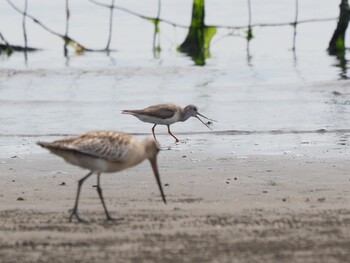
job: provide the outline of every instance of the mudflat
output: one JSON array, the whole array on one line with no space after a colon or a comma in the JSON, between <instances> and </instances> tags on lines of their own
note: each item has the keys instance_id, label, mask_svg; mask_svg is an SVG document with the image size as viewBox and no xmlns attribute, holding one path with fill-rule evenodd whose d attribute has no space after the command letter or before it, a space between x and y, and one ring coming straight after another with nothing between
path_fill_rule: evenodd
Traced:
<instances>
[{"instance_id":1,"label":"mudflat","mask_svg":"<svg viewBox=\"0 0 350 263\"><path fill-rule=\"evenodd\" d=\"M134 168L115 174L104 174L101 181L107 206L114 217L125 218L121 221L107 222L95 188L96 180L92 176L83 187L79 210L81 215L88 223L69 222L69 209L73 208L78 179L88 172L65 163L59 158L43 152L0 159L0 178L1 182L0 203L0 262L328 262L348 262L350 255L350 163L347 155L339 154L333 157L297 155L287 153L238 156L234 154L220 156L209 152L186 150L164 150L159 155L159 168L168 204L162 202L148 161Z\"/></svg>"}]
</instances>

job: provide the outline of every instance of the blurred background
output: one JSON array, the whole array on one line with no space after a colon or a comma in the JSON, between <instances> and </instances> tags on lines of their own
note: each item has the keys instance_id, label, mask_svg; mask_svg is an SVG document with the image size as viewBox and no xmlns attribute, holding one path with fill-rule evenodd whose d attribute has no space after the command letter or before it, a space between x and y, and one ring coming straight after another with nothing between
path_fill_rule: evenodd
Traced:
<instances>
[{"instance_id":1,"label":"blurred background","mask_svg":"<svg viewBox=\"0 0 350 263\"><path fill-rule=\"evenodd\" d=\"M0 58L0 145L12 152L31 149L29 141L44 136L59 136L78 133L93 129L114 129L139 134L150 134L151 126L132 117L119 114L122 109L140 109L156 103L173 102L183 105L196 104L202 113L219 121L211 131L194 119L182 124L175 124L172 128L175 134L184 133L181 137L188 138L197 133L200 140L211 140L212 146L224 141L228 152L237 145L248 141L252 146L263 145L255 151L268 152L274 140L277 151L281 151L280 144L302 144L335 145L345 148L348 143L350 122L349 114L350 94L348 87L347 49L340 54L330 55L327 49L338 21L340 1L316 0L299 1L295 0L221 0L151 0L86 1L66 0L6 0L0 2L0 32L2 36L1 44L15 46L13 52L3 49ZM27 46L39 50L24 52L15 49ZM172 143L171 136L159 138L166 143ZM159 133L166 132L166 127L159 127ZM346 36L345 44L350 40Z\"/></svg>"}]
</instances>

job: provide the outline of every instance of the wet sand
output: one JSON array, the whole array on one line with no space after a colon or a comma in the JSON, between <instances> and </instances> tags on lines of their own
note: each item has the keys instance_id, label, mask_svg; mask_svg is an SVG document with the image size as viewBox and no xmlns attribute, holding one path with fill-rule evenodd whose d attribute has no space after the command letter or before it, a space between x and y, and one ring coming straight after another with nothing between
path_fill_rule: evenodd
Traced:
<instances>
[{"instance_id":1,"label":"wet sand","mask_svg":"<svg viewBox=\"0 0 350 263\"><path fill-rule=\"evenodd\" d=\"M106 174L101 177L107 206L114 217L124 217L123 221L107 222L95 189L96 178L91 177L83 187L80 205L80 214L88 223L68 222L68 210L73 206L78 179L84 175L85 171L67 164L60 159L45 152L2 158L0 162L2 188L0 198L0 262L243 262L348 262L350 254L350 164L347 156L327 157L304 156L285 154L240 156L233 154L222 157L213 153L188 149L161 151L159 158L161 176L168 202L167 206L162 203L149 163L145 162L139 166L117 174Z\"/></svg>"},{"instance_id":2,"label":"wet sand","mask_svg":"<svg viewBox=\"0 0 350 263\"><path fill-rule=\"evenodd\" d=\"M134 69L96 73L49 71L41 76L42 71L24 72L2 77L0 106L0 256L2 262L229 262L348 262L350 255L350 212L349 81L301 85L266 85L236 86L226 79L217 78L210 69L182 69L164 67L143 71L142 79L129 77ZM121 116L120 110L124 108L136 108L170 98L181 104L193 103L200 106L203 114L219 120L210 132L197 119L173 125L172 130L183 142L175 146L172 137L163 135L167 128L158 126L157 134L164 150L159 155L160 171L168 204L162 203L150 166L146 163L118 174L102 175L102 184L107 205L112 215L125 218L122 222L107 222L95 188L96 179L92 178L84 184L80 205L80 215L90 223L68 223L68 210L73 207L78 180L87 172L69 165L34 144L38 140L53 140L68 134L75 134L98 127L132 132L140 138L150 134L151 126L128 116ZM151 83L159 83L158 70L163 71L161 88ZM215 81L207 87L206 76ZM32 83L28 81L29 76L35 79ZM178 77L181 72L186 78Z\"/></svg>"},{"instance_id":3,"label":"wet sand","mask_svg":"<svg viewBox=\"0 0 350 263\"><path fill-rule=\"evenodd\" d=\"M281 26L256 30L249 50L243 38L224 37L231 32L219 29L213 40L206 67L192 67L193 61L175 51L187 34L187 29L169 27L160 23L158 38L162 51L157 59L152 56L154 25L119 11L114 22L114 39L110 47L118 52L76 54L69 50L69 57L63 57L61 40L43 30L28 25L28 45L44 49L28 55L27 63L21 52L0 58L0 262L250 262L348 262L350 257L350 204L349 200L350 82L337 80L347 76L348 65L341 59L329 56L325 49L335 27L335 21L298 25L297 48L291 53L293 31ZM119 130L143 136L150 133L151 126L129 116L121 116L121 110L144 107L170 101L183 105L196 104L203 114L218 121L211 132L196 120L173 125L172 131L186 142L174 147L172 137L159 135L164 151L160 153L159 166L168 204L162 203L150 166L146 163L118 174L102 175L102 183L106 202L112 215L126 218L119 222L106 222L101 204L95 189L96 179L92 178L84 185L80 205L80 214L88 223L68 222L69 210L73 206L78 180L87 172L69 165L35 145L35 140L49 140L98 128ZM108 31L105 24L106 10L76 1L70 1L71 17L69 30L78 41L91 48L105 48ZM222 8L224 2L206 7L207 24L241 25L246 23L246 2ZM30 1L29 11L54 30L62 29L65 7L61 1L43 6L42 1ZM269 13L273 5L275 22L283 21L295 13L279 0L271 4L253 6L255 22L271 23ZM3 4L2 17L8 26L2 28L2 34L13 44L23 44L21 16L15 18L12 8ZM188 24L191 5L179 0L163 2L161 16L181 24ZM304 18L338 17L338 5L322 0L317 9L310 3L299 7ZM120 5L143 14L156 15L157 7L154 3L142 6L136 1L117 1ZM156 127L159 134L167 132L165 127ZM277 46L271 42L277 35L280 41Z\"/></svg>"}]
</instances>

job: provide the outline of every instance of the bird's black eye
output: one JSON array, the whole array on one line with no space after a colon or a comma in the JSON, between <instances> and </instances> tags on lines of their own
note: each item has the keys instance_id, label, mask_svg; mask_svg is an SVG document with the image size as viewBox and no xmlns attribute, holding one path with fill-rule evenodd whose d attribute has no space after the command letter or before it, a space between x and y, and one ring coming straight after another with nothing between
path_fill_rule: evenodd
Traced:
<instances>
[{"instance_id":1,"label":"bird's black eye","mask_svg":"<svg viewBox=\"0 0 350 263\"><path fill-rule=\"evenodd\" d=\"M197 111L197 108L194 108L194 111Z\"/></svg>"}]
</instances>

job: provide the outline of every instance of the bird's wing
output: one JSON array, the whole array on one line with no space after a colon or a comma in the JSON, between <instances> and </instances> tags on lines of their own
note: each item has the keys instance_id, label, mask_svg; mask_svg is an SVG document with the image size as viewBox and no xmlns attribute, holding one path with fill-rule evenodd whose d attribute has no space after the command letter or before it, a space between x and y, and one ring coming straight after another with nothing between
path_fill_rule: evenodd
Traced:
<instances>
[{"instance_id":1,"label":"bird's wing","mask_svg":"<svg viewBox=\"0 0 350 263\"><path fill-rule=\"evenodd\" d=\"M108 161L115 162L122 162L130 149L129 147L130 141L132 138L130 135L122 133L110 131L98 131L94 132L90 132L74 138L70 138L56 141L51 144L51 145L61 149L70 150L76 151L94 157L104 159Z\"/></svg>"},{"instance_id":2,"label":"bird's wing","mask_svg":"<svg viewBox=\"0 0 350 263\"><path fill-rule=\"evenodd\" d=\"M175 105L164 104L161 104L157 105L151 106L143 110L143 115L151 116L152 117L156 117L160 118L165 119L173 117L176 112L177 106Z\"/></svg>"}]
</instances>

